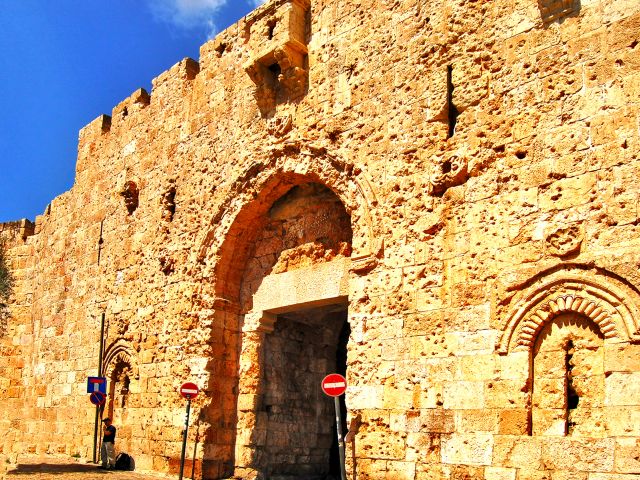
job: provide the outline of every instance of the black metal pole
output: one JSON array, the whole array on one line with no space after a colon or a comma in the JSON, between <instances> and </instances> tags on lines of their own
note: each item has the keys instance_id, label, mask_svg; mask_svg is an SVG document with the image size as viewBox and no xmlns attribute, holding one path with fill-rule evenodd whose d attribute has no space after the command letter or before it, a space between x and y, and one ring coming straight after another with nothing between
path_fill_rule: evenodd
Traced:
<instances>
[{"instance_id":1,"label":"black metal pole","mask_svg":"<svg viewBox=\"0 0 640 480\"><path fill-rule=\"evenodd\" d=\"M336 415L337 436L339 448L339 452L341 473L341 479L346 480L345 453L345 449L344 438L342 432L342 426L340 405L339 396L335 396L334 400Z\"/></svg>"},{"instance_id":2,"label":"black metal pole","mask_svg":"<svg viewBox=\"0 0 640 480\"><path fill-rule=\"evenodd\" d=\"M98 377L102 377L103 359L104 335L105 314L104 311L101 316L101 329L99 350ZM97 443L99 419L99 415L100 407L96 405L94 428L93 456L93 464L97 463Z\"/></svg>"},{"instance_id":3,"label":"black metal pole","mask_svg":"<svg viewBox=\"0 0 640 480\"><path fill-rule=\"evenodd\" d=\"M105 315L104 311L101 315L101 332L99 350L99 357L98 376L101 377L103 372L103 361L104 339L105 316Z\"/></svg>"},{"instance_id":4,"label":"black metal pole","mask_svg":"<svg viewBox=\"0 0 640 480\"><path fill-rule=\"evenodd\" d=\"M188 432L189 420L190 412L191 398L189 395L187 404L186 415L185 426L184 430L182 450L179 476L179 480L182 480L183 476L184 466L186 451L187 436Z\"/></svg>"}]
</instances>

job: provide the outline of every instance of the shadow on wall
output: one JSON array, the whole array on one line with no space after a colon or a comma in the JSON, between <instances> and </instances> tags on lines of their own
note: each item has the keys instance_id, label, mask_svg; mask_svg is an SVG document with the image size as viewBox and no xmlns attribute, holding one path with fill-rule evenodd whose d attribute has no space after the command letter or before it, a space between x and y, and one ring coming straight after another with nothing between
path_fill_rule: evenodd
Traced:
<instances>
[{"instance_id":1,"label":"shadow on wall","mask_svg":"<svg viewBox=\"0 0 640 480\"><path fill-rule=\"evenodd\" d=\"M579 13L581 5L580 0L538 0L538 4L543 22L547 24L551 23L559 19L570 15L574 16Z\"/></svg>"},{"instance_id":2,"label":"shadow on wall","mask_svg":"<svg viewBox=\"0 0 640 480\"><path fill-rule=\"evenodd\" d=\"M76 463L60 464L34 463L36 464L19 464L13 469L7 472L7 476L20 475L49 474L83 473L96 471L96 466Z\"/></svg>"}]
</instances>

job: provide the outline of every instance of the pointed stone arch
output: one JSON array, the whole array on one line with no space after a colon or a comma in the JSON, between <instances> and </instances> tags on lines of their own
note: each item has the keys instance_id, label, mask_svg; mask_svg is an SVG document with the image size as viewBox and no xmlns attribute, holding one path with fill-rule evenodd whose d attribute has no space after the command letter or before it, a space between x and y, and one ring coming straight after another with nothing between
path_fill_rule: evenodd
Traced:
<instances>
[{"instance_id":1,"label":"pointed stone arch","mask_svg":"<svg viewBox=\"0 0 640 480\"><path fill-rule=\"evenodd\" d=\"M105 377L109 378L113 375L115 367L119 364L128 364L133 374L138 378L139 374L134 362L132 362L132 355L129 347L123 340L118 340L110 345L106 350L104 354L103 365L103 373Z\"/></svg>"},{"instance_id":2,"label":"pointed stone arch","mask_svg":"<svg viewBox=\"0 0 640 480\"><path fill-rule=\"evenodd\" d=\"M304 147L294 144L279 147L272 150L266 159L257 160L251 165L225 189L224 200L218 207L207 228L198 241L200 246L196 260L205 265L204 277L214 277L219 281L219 272L233 270L229 263L243 255L229 255L224 250L226 245L234 244L228 239L239 238L252 228L254 220L265 212L273 202L291 188L302 183L317 182L330 188L342 202L352 219L353 233L353 252L351 256L351 271L366 272L375 267L383 251L383 244L376 209L378 201L370 182L362 169L329 153L326 149L309 146ZM221 297L228 299L230 292L224 292Z\"/></svg>"},{"instance_id":3,"label":"pointed stone arch","mask_svg":"<svg viewBox=\"0 0 640 480\"><path fill-rule=\"evenodd\" d=\"M590 319L600 330L606 341L619 342L640 342L640 310L638 306L638 292L632 286L608 272L598 270L592 271L572 267L555 271L543 272L533 279L520 295L516 296L508 313L504 331L498 346L498 353L506 354L512 351L531 350L536 337L545 324L563 313L576 313Z\"/></svg>"},{"instance_id":4,"label":"pointed stone arch","mask_svg":"<svg viewBox=\"0 0 640 480\"><path fill-rule=\"evenodd\" d=\"M118 429L119 448L126 451L132 452L134 426L129 415L130 410L133 403L131 393L140 389L136 386L139 380L139 374L136 362L133 361L133 356L128 345L124 340L120 339L111 344L105 351L103 374L107 379L108 393L106 407L106 416L110 417Z\"/></svg>"}]
</instances>

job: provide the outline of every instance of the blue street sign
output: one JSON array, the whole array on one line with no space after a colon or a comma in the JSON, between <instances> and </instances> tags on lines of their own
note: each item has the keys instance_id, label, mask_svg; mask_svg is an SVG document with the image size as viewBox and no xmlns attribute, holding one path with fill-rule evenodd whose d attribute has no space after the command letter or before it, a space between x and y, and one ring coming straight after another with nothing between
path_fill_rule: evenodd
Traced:
<instances>
[{"instance_id":1,"label":"blue street sign","mask_svg":"<svg viewBox=\"0 0 640 480\"><path fill-rule=\"evenodd\" d=\"M87 393L100 392L106 395L107 391L106 389L107 385L107 379L104 377L88 377L87 388Z\"/></svg>"}]
</instances>

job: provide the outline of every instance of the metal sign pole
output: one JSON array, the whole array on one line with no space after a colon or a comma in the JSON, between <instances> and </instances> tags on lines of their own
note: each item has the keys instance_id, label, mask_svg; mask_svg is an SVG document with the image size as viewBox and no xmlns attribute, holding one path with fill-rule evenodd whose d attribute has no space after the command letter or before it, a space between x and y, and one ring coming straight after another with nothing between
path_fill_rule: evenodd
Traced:
<instances>
[{"instance_id":1,"label":"metal sign pole","mask_svg":"<svg viewBox=\"0 0 640 480\"><path fill-rule=\"evenodd\" d=\"M345 448L344 439L342 431L342 426L339 396L335 396L334 400L336 415L337 438L338 440L340 462L341 474L341 479L346 480L345 455Z\"/></svg>"},{"instance_id":2,"label":"metal sign pole","mask_svg":"<svg viewBox=\"0 0 640 480\"><path fill-rule=\"evenodd\" d=\"M189 422L190 410L191 400L191 396L189 396L187 405L185 427L184 431L181 458L179 477L179 480L182 480L183 476L185 458L186 450L187 437Z\"/></svg>"},{"instance_id":3,"label":"metal sign pole","mask_svg":"<svg viewBox=\"0 0 640 480\"><path fill-rule=\"evenodd\" d=\"M100 406L96 405L95 418L94 428L93 449L93 464L97 463L97 437L98 427L99 411L99 407Z\"/></svg>"},{"instance_id":4,"label":"metal sign pole","mask_svg":"<svg viewBox=\"0 0 640 480\"><path fill-rule=\"evenodd\" d=\"M98 377L102 377L103 359L104 336L105 318L105 313L103 312L101 316L101 330L100 337L99 354ZM98 425L99 410L100 408L97 404L96 407L94 429L93 456L93 464L97 463L97 455L96 451L97 449L98 429L99 423Z\"/></svg>"}]
</instances>

